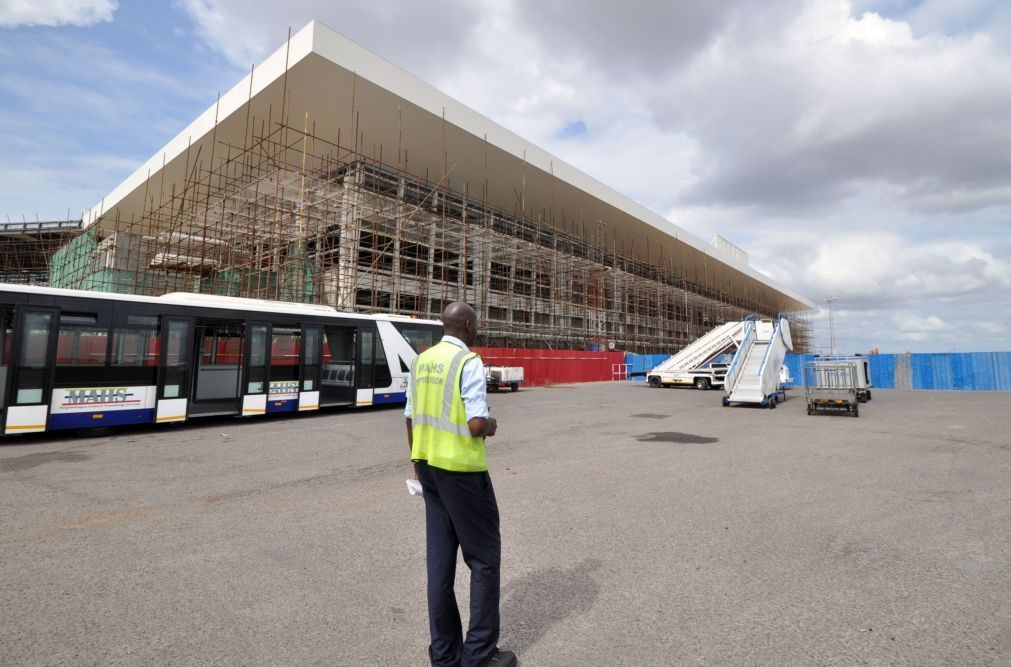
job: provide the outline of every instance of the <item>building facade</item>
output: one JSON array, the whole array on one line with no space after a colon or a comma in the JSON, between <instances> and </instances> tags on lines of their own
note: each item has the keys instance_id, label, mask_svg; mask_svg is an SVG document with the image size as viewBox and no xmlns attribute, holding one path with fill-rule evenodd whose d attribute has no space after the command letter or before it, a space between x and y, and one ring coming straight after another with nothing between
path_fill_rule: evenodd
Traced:
<instances>
[{"instance_id":1,"label":"building facade","mask_svg":"<svg viewBox=\"0 0 1011 667\"><path fill-rule=\"evenodd\" d=\"M676 350L718 324L752 314L767 317L788 313L799 350L808 345L811 302L775 285L746 265L746 256L709 245L480 116L317 23L311 23L85 216L86 229L52 255L51 286L155 295L181 291L326 304L345 311L388 312L436 318L448 301L466 300L481 313L486 345L620 350L648 353Z\"/></svg>"}]
</instances>

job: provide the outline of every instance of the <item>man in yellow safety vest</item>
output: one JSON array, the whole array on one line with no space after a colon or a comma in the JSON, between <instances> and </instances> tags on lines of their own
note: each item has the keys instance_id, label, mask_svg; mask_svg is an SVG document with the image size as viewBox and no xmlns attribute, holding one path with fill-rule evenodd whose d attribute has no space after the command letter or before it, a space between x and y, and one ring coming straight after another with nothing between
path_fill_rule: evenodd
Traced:
<instances>
[{"instance_id":1,"label":"man in yellow safety vest","mask_svg":"<svg viewBox=\"0 0 1011 667\"><path fill-rule=\"evenodd\" d=\"M408 443L425 502L429 617L431 640L429 655L432 665L471 667L508 667L517 663L513 653L498 650L501 543L498 506L488 472L484 439L496 434L497 422L488 413L485 370L478 354L469 351L479 332L476 312L465 302L453 302L443 312L444 335L440 343L421 353L412 364L405 412ZM454 588L458 548L471 572L470 625L464 639Z\"/></svg>"}]
</instances>

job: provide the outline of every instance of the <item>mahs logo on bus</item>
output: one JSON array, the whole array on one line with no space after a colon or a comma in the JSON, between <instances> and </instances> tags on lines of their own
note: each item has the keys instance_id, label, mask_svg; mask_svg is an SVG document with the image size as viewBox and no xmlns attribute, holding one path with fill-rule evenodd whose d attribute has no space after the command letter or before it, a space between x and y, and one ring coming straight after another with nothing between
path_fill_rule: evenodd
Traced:
<instances>
[{"instance_id":1,"label":"mahs logo on bus","mask_svg":"<svg viewBox=\"0 0 1011 667\"><path fill-rule=\"evenodd\" d=\"M127 401L132 394L125 388L97 388L93 389L70 389L66 390L65 405L79 405L113 403L122 403Z\"/></svg>"}]
</instances>

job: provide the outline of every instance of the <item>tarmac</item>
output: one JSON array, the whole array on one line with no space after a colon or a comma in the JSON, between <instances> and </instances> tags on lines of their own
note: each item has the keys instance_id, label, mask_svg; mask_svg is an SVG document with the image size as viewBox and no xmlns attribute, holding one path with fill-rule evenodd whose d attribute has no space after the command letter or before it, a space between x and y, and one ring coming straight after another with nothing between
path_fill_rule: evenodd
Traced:
<instances>
[{"instance_id":1,"label":"tarmac","mask_svg":"<svg viewBox=\"0 0 1011 667\"><path fill-rule=\"evenodd\" d=\"M792 390L777 410L720 406L722 392L648 388L640 383L592 383L489 394L500 432L488 442L488 458L503 520L502 647L516 651L525 666L616 665L1010 665L1011 647L1011 393L913 392L876 390L858 417L806 413L802 391ZM427 665L423 500L407 494L405 479L411 475L402 413L390 408L334 411L269 418L197 420L188 425L132 428L104 437L28 436L0 441L0 664L244 664ZM469 579L461 559L457 591L465 615Z\"/></svg>"}]
</instances>

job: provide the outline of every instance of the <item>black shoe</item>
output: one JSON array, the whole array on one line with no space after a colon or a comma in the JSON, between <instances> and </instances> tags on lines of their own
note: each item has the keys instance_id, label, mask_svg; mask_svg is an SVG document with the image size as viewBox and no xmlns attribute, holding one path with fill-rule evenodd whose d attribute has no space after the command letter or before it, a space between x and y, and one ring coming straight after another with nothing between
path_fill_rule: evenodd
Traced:
<instances>
[{"instance_id":1,"label":"black shoe","mask_svg":"<svg viewBox=\"0 0 1011 667\"><path fill-rule=\"evenodd\" d=\"M480 663L480 667L515 667L519 664L514 653L510 651L497 650L494 654L490 656Z\"/></svg>"}]
</instances>

